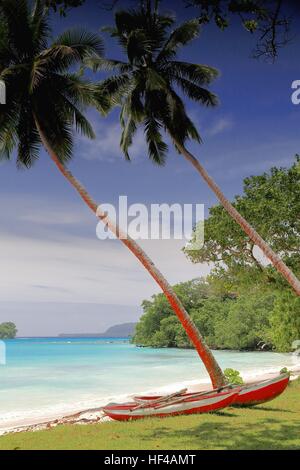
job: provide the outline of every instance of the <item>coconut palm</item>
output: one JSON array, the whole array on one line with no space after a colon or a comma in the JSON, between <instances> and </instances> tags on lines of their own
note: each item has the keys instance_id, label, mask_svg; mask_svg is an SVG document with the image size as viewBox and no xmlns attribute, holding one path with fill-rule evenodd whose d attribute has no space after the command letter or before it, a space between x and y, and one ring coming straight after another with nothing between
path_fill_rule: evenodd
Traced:
<instances>
[{"instance_id":1,"label":"coconut palm","mask_svg":"<svg viewBox=\"0 0 300 470\"><path fill-rule=\"evenodd\" d=\"M26 0L1 0L0 5L1 28L0 49L0 80L5 82L7 94L7 105L0 105L0 158L9 159L16 153L18 166L30 168L38 157L43 146L58 169L79 194L85 203L128 248L137 257L164 292L175 313L185 329L207 369L214 387L219 387L225 383L223 374L214 357L180 301L166 280L137 243L124 233L110 220L66 166L72 156L73 137L72 132L74 128L89 138L94 138L93 129L83 113L88 106L96 106L99 111L104 112L107 106L106 99L100 96L98 87L83 78L82 73L70 73L70 68L81 67L84 61L88 59L98 60L103 50L102 43L98 36L84 31L66 31L49 45L49 27L47 11L43 6L43 2L37 1L32 12Z\"/></svg>"},{"instance_id":2,"label":"coconut palm","mask_svg":"<svg viewBox=\"0 0 300 470\"><path fill-rule=\"evenodd\" d=\"M105 29L118 41L123 53L126 57L125 61L105 59L88 60L86 64L97 70L115 71L113 75L102 82L101 89L109 98L111 107L121 105L120 119L123 130L120 143L125 156L129 159L129 149L139 126L143 126L150 159L160 165L164 164L168 148L163 136L163 130L168 134L177 150L199 173L213 191L230 216L237 222L253 243L259 247L277 270L282 274L298 295L300 295L300 282L280 258L241 215L224 195L219 187L198 160L186 147L186 142L191 139L200 143L201 139L195 126L186 111L184 104L178 92L178 88L188 98L204 106L213 106L217 104L217 97L206 88L218 74L217 70L206 65L194 64L176 59L180 48L199 36L199 20L190 20L171 30L175 20L171 15L163 15L158 12L158 0L153 3L149 0L135 10L119 11L115 14L115 27Z\"/></svg>"}]
</instances>

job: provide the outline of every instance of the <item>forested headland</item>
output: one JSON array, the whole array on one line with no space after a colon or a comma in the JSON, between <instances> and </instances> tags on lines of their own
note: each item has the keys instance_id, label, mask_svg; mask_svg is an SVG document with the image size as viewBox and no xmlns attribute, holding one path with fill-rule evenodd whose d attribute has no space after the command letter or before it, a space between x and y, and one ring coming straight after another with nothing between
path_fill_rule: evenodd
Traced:
<instances>
[{"instance_id":1,"label":"forested headland","mask_svg":"<svg viewBox=\"0 0 300 470\"><path fill-rule=\"evenodd\" d=\"M300 298L293 293L287 283L277 273L220 205L216 205L210 209L208 217L205 222L205 244L201 250L185 250L186 255L193 263L212 263L213 269L206 279L197 279L182 283L174 287L177 294L211 348L220 349L292 351L293 342L300 339ZM252 176L244 180L243 194L234 198L234 205L293 270L296 275L300 276L300 161L298 156L289 168L273 168L268 172L258 176ZM157 294L150 300L145 300L142 305L144 313L137 325L133 341L136 344L155 347L179 347L186 348L192 347L182 327L162 294Z\"/></svg>"}]
</instances>

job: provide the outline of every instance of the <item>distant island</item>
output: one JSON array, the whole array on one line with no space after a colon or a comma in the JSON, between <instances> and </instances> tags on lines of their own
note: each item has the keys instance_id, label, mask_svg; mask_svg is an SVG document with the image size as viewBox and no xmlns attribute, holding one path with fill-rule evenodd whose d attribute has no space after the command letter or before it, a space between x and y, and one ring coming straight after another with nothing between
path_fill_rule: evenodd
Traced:
<instances>
[{"instance_id":1,"label":"distant island","mask_svg":"<svg viewBox=\"0 0 300 470\"><path fill-rule=\"evenodd\" d=\"M13 339L16 337L17 331L16 325L12 322L5 322L0 324L0 339Z\"/></svg>"},{"instance_id":2,"label":"distant island","mask_svg":"<svg viewBox=\"0 0 300 470\"><path fill-rule=\"evenodd\" d=\"M103 333L64 333L59 335L59 337L67 337L80 338L84 337L93 338L105 337L114 338L120 337L124 338L133 336L135 332L135 328L137 323L124 323L122 324L115 325L109 328Z\"/></svg>"}]
</instances>

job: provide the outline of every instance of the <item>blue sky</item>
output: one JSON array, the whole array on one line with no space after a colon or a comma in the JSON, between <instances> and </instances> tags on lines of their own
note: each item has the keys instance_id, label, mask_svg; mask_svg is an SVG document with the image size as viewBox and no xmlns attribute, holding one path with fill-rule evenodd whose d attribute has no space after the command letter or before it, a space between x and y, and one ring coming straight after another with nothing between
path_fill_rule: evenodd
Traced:
<instances>
[{"instance_id":1,"label":"blue sky","mask_svg":"<svg viewBox=\"0 0 300 470\"><path fill-rule=\"evenodd\" d=\"M0 321L15 320L21 334L54 334L64 331L99 331L116 322L136 320L141 313L140 302L159 290L137 262L117 241L98 241L95 235L96 221L52 165L45 153L41 151L41 158L30 171L16 169L13 162L0 164L0 209L1 213L0 248ZM292 43L282 50L275 65L255 60L250 57L255 40L236 23L227 31L222 33L212 26L205 28L197 41L183 50L182 57L189 61L211 65L220 70L220 78L210 87L219 96L220 104L216 109L208 109L186 102L189 111L203 138L203 145L190 144L189 148L195 153L229 198L242 192L242 178L268 170L273 165L291 165L295 153L300 153L299 138L300 107L291 103L291 83L300 78L299 59L300 40L297 34ZM130 164L124 160L118 146L119 135L118 112L114 111L106 120L93 112L88 112L97 134L97 141L90 142L82 138L77 138L71 169L99 202L117 203L119 195L127 195L130 203L204 203L207 208L216 202L215 197L189 165L170 148L167 165L161 169L152 165L147 159L143 136L139 134L132 151L133 160ZM184 257L180 250L183 244L176 241L147 241L142 244L171 282L178 282L209 272L206 266L193 266ZM87 1L84 7L72 10L64 20L53 16L53 30L57 33L71 26L83 26L97 32L103 25L112 24L112 13L101 9L97 2ZM192 9L185 9L173 2L164 1L161 8L176 11L179 21L193 16ZM105 35L106 55L113 58L121 57L117 46ZM75 307L74 303L82 305L82 316Z\"/></svg>"}]
</instances>

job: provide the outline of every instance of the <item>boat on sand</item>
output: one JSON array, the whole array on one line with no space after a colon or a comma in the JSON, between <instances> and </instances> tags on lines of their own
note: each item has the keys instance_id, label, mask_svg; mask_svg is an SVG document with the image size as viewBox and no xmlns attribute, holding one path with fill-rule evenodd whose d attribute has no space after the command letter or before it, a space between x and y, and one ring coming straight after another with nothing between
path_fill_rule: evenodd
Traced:
<instances>
[{"instance_id":1,"label":"boat on sand","mask_svg":"<svg viewBox=\"0 0 300 470\"><path fill-rule=\"evenodd\" d=\"M187 393L186 389L164 396L135 396L133 402L118 404L109 404L103 408L103 412L108 416L117 420L126 420L139 419L152 416L159 417L163 417L186 414L192 414L212 412L218 411L229 406L252 406L264 403L272 400L284 392L289 382L290 377L289 373L284 373L274 378L240 386L230 385L230 384L215 390L192 393Z\"/></svg>"}]
</instances>

